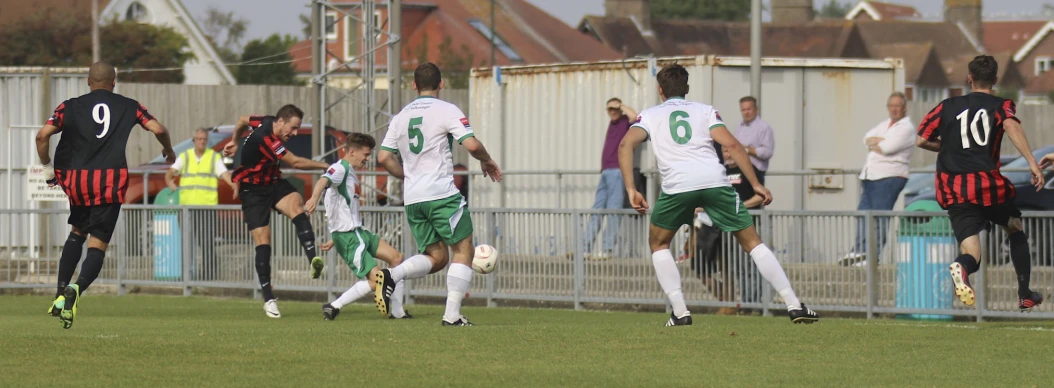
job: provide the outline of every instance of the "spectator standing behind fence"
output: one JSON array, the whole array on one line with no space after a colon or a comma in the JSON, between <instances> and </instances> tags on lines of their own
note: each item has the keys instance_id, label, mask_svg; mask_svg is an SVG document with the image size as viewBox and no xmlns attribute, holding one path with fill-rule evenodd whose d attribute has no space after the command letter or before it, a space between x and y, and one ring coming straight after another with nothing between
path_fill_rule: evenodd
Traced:
<instances>
[{"instance_id":1,"label":"spectator standing behind fence","mask_svg":"<svg viewBox=\"0 0 1054 388\"><path fill-rule=\"evenodd\" d=\"M737 129L735 136L739 142L743 145L756 172L757 178L760 184L764 185L766 172L769 166L769 162L774 152L775 142L773 130L768 123L758 117L758 109L756 97L747 96L740 99L740 108L743 121Z\"/></svg>"},{"instance_id":2,"label":"spectator standing behind fence","mask_svg":"<svg viewBox=\"0 0 1054 388\"><path fill-rule=\"evenodd\" d=\"M915 136L915 128L906 114L906 98L902 92L894 92L887 100L888 119L882 121L864 135L863 143L868 151L863 169L859 177L861 181L862 192L857 210L869 210L888 211L892 209L906 183L909 172L909 161L914 148ZM842 265L851 265L865 262L868 243L868 232L865 218L859 217L857 223L855 245L850 253L841 260ZM885 242L889 219L881 216L877 221L876 260Z\"/></svg>"},{"instance_id":3,"label":"spectator standing behind fence","mask_svg":"<svg viewBox=\"0 0 1054 388\"><path fill-rule=\"evenodd\" d=\"M622 209L625 201L625 194L622 175L618 163L618 145L629 129L632 119L637 118L637 112L625 105L617 98L611 98L607 103L606 109L610 120L602 152L602 167L601 176L597 189L592 209ZM608 219L608 226L604 232L602 246L603 251L597 258L606 258L612 255L618 231L619 219L614 216ZM601 215L592 215L585 235L584 247L587 255L592 253L593 243L600 228Z\"/></svg>"},{"instance_id":4,"label":"spectator standing behind fence","mask_svg":"<svg viewBox=\"0 0 1054 388\"><path fill-rule=\"evenodd\" d=\"M236 197L238 189L231 179L231 174L224 164L220 155L207 147L208 137L208 130L198 127L193 136L193 147L179 155L175 161L166 172L165 180L170 190L179 192L179 205L198 206L213 206L218 204L218 183L216 178L222 179L233 188ZM202 210L191 211L192 228L195 235L195 254L200 246L202 253L202 269L198 280L215 280L218 270L213 241L216 235L216 216L213 212ZM173 178L177 175L181 177L178 188Z\"/></svg>"}]
</instances>

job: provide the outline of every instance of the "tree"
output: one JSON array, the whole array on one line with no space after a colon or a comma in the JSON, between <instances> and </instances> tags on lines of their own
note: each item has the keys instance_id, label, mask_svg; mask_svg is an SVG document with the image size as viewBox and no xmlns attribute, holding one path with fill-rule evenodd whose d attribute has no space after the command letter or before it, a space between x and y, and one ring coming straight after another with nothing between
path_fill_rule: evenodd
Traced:
<instances>
[{"instance_id":1,"label":"tree","mask_svg":"<svg viewBox=\"0 0 1054 388\"><path fill-rule=\"evenodd\" d=\"M311 35L312 25L311 20L309 16L304 14L300 14L299 19L302 25L303 38L307 40L311 39Z\"/></svg>"},{"instance_id":2,"label":"tree","mask_svg":"<svg viewBox=\"0 0 1054 388\"><path fill-rule=\"evenodd\" d=\"M699 19L733 21L744 21L749 19L751 11L751 2L746 0L651 0L651 17L666 19Z\"/></svg>"},{"instance_id":3,"label":"tree","mask_svg":"<svg viewBox=\"0 0 1054 388\"><path fill-rule=\"evenodd\" d=\"M291 62L290 48L297 42L296 38L290 35L280 35L276 33L264 39L256 39L247 43L241 57L241 62L247 62L259 59L259 61L243 64L236 75L237 83L242 84L289 85L298 85L302 83L297 81L295 71Z\"/></svg>"},{"instance_id":4,"label":"tree","mask_svg":"<svg viewBox=\"0 0 1054 388\"><path fill-rule=\"evenodd\" d=\"M248 20L235 16L234 12L230 12L224 13L214 6L210 6L207 10L205 15L202 19L201 27L203 32L223 62L228 63L236 62L240 56L239 52L242 40L247 29Z\"/></svg>"},{"instance_id":5,"label":"tree","mask_svg":"<svg viewBox=\"0 0 1054 388\"><path fill-rule=\"evenodd\" d=\"M830 0L822 6L817 15L820 18L833 18L837 19L844 18L851 8L849 4L834 0Z\"/></svg>"},{"instance_id":6,"label":"tree","mask_svg":"<svg viewBox=\"0 0 1054 388\"><path fill-rule=\"evenodd\" d=\"M0 64L27 66L73 66L86 67L92 63L91 50L91 15L61 9L45 8L30 17L5 25L0 31ZM122 22L114 19L100 27L100 49L103 60L118 67L120 81L168 83L182 83L185 77L182 69L185 63L193 58L187 38L170 28L132 22ZM154 71L139 71L142 69L166 69Z\"/></svg>"}]
</instances>

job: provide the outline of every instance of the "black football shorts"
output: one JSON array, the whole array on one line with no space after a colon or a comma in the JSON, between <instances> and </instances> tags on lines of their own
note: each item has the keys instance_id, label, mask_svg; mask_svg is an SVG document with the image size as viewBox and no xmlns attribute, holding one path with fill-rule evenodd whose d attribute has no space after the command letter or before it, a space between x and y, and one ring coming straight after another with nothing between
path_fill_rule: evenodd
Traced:
<instances>
[{"instance_id":1,"label":"black football shorts","mask_svg":"<svg viewBox=\"0 0 1054 388\"><path fill-rule=\"evenodd\" d=\"M117 224L120 213L121 204L119 203L87 206L70 205L70 215L68 219L68 224L78 229L88 235L96 238L108 244Z\"/></svg>"},{"instance_id":2,"label":"black football shorts","mask_svg":"<svg viewBox=\"0 0 1054 388\"><path fill-rule=\"evenodd\" d=\"M239 193L242 203L242 208L244 215L244 220L247 226L250 231L255 229L269 225L271 210L276 210L277 203L287 196L298 192L286 179L280 179L273 184L265 185L241 184Z\"/></svg>"},{"instance_id":3,"label":"black football shorts","mask_svg":"<svg viewBox=\"0 0 1054 388\"><path fill-rule=\"evenodd\" d=\"M1011 218L1020 218L1021 214L1012 201L1004 203L988 206L967 203L950 205L947 209L956 240L961 243L967 238L978 234L984 230L990 230L991 224L1006 226Z\"/></svg>"}]
</instances>

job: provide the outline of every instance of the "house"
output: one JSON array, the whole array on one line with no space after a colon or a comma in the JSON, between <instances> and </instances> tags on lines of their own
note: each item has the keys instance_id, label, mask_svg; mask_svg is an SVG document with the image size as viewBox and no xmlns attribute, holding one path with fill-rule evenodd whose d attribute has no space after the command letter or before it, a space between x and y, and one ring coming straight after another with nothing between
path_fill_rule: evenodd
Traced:
<instances>
[{"instance_id":1,"label":"house","mask_svg":"<svg viewBox=\"0 0 1054 388\"><path fill-rule=\"evenodd\" d=\"M101 9L99 19L101 24L113 18L170 27L187 38L189 42L189 49L196 57L184 65L185 84L202 85L236 84L235 79L206 38L192 16L187 11L179 0L99 0Z\"/></svg>"},{"instance_id":2,"label":"house","mask_svg":"<svg viewBox=\"0 0 1054 388\"><path fill-rule=\"evenodd\" d=\"M905 68L905 92L909 100L934 101L963 93L966 88L965 64L976 55L987 52L983 43L988 36L1001 36L1011 29L1002 25L981 22L980 0L946 0L944 21L927 21L912 7L873 1L859 1L843 20L815 20L812 16L812 3L807 0L772 0L773 20L762 27L762 52L764 56L777 57L876 58L903 58ZM579 30L628 57L653 55L660 56L712 54L746 56L750 51L749 23L685 19L669 20L650 17L649 0L605 0L605 16L585 16L578 26ZM1017 60L1015 53L1027 49L1029 40L1041 39L1034 33L1016 45L991 45L1003 49L1013 46L1014 53L993 52L1001 64L999 88L1019 90L1027 85L1026 64ZM1046 68L1054 67L1054 55L1048 58L1033 54ZM1046 45L1037 43L1038 52L1045 52ZM1032 24L1019 26L1026 30Z\"/></svg>"},{"instance_id":3,"label":"house","mask_svg":"<svg viewBox=\"0 0 1054 388\"><path fill-rule=\"evenodd\" d=\"M958 23L920 21L914 8L875 2L863 2L854 7L857 17L848 17L844 20L814 20L812 16L810 1L790 0L773 0L773 21L762 25L762 55L774 57L873 58L903 58L905 62L906 94L910 100L938 101L953 93L962 93L960 78L954 78L944 63L946 58L959 58L980 53L980 44L970 37L963 25ZM629 57L652 55L663 56L708 54L746 56L750 54L750 25L745 22L725 22L689 19L672 20L653 18L645 11L649 2L645 0L606 0L606 14L602 16L585 16L578 26L579 30Z\"/></svg>"},{"instance_id":4,"label":"house","mask_svg":"<svg viewBox=\"0 0 1054 388\"><path fill-rule=\"evenodd\" d=\"M860 1L848 11L845 17L846 20L861 21L887 21L901 19L920 19L922 16L914 7L903 5L872 1Z\"/></svg>"},{"instance_id":5,"label":"house","mask_svg":"<svg viewBox=\"0 0 1054 388\"><path fill-rule=\"evenodd\" d=\"M466 70L470 67L491 66L490 0L404 0L402 4L402 26L400 36L402 43L402 68L411 72L422 58L444 65L444 59L455 55L464 65ZM496 65L582 62L618 59L622 57L619 53L588 37L524 0L504 0L495 2L494 56ZM348 17L334 10L326 11L327 68L338 69L330 75L330 86L352 88L361 81L357 74L364 64L358 61L339 67L364 53L362 44L368 31L356 19L361 20L360 0L338 0L333 3L357 18ZM290 50L297 74L305 78L311 76L310 41L301 41ZM377 88L387 88L387 50L380 49L376 52ZM387 26L388 13L385 4L377 4L373 17L375 26ZM385 34L377 34L378 47L382 47L387 41Z\"/></svg>"},{"instance_id":6,"label":"house","mask_svg":"<svg viewBox=\"0 0 1054 388\"><path fill-rule=\"evenodd\" d=\"M188 38L190 51L195 55L196 59L187 62L184 68L185 84L213 85L218 84L235 84L235 79L212 48L191 16L179 0L99 0L100 13L99 20L102 25L115 18L171 27ZM0 25L22 18L33 12L39 12L43 9L61 9L87 13L91 13L91 2L84 0L36 0L30 1L0 0Z\"/></svg>"},{"instance_id":7,"label":"house","mask_svg":"<svg viewBox=\"0 0 1054 388\"><path fill-rule=\"evenodd\" d=\"M1045 102L1047 92L1054 89L1042 89L1053 85L1039 77L1054 66L1054 37L1049 36L1054 29L1054 22L1046 20L1000 20L998 21L981 21L980 30L977 34L981 52L995 56L1001 65L1001 73L1005 72L1003 67L1015 67L1016 70L1000 76L1000 85L1006 88L1019 89L1027 89L1023 96L1023 100L1036 102L1040 95ZM846 20L893 21L907 19L915 19L920 17L913 7L895 4L870 1L859 1L846 15ZM976 0L956 1L958 16L980 15L980 2ZM949 67L954 63L962 63L967 58L947 58L942 61ZM965 70L960 69L956 74L949 74L951 80L956 80L965 78Z\"/></svg>"}]
</instances>

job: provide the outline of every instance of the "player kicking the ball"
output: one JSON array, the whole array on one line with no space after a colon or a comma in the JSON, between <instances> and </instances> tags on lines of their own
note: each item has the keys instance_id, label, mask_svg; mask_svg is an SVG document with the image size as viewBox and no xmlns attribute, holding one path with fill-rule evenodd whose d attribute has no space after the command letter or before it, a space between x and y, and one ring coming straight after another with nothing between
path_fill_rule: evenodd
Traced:
<instances>
[{"instance_id":1,"label":"player kicking the ball","mask_svg":"<svg viewBox=\"0 0 1054 388\"><path fill-rule=\"evenodd\" d=\"M472 243L473 227L467 204L453 183L452 144L456 140L476 159L480 161L485 175L498 182L501 178L500 169L480 141L476 140L466 117L458 107L437 98L442 86L440 69L433 63L424 63L415 70L413 85L419 96L392 119L377 159L391 175L404 180L404 194L405 210L412 233L420 251L426 254L413 256L395 268L381 270L376 279L379 286L374 297L382 314L388 314L388 305L396 284L401 280L417 278L443 269L450 260L447 247L453 248L453 261L447 273L448 296L442 326L471 326L469 320L460 314L461 303L471 283L473 272L471 265L474 254ZM394 154L401 154L404 164L399 164Z\"/></svg>"},{"instance_id":2,"label":"player kicking the ball","mask_svg":"<svg viewBox=\"0 0 1054 388\"><path fill-rule=\"evenodd\" d=\"M820 317L799 301L775 255L761 241L753 225L753 219L728 181L712 143L717 140L741 168L743 175L768 205L772 200L771 193L759 183L744 148L726 128L717 111L712 106L685 100L684 96L688 93L688 73L682 66L674 64L663 68L657 75L660 96L664 102L660 105L643 111L619 145L619 163L630 202L639 213L644 214L648 208L647 202L635 188L633 176L633 149L650 139L662 178L662 191L651 217L649 243L658 280L674 310L666 326L692 325L692 320L681 289L681 278L669 248L676 231L683 225L691 223L695 217L694 210L698 207L704 208L716 227L734 234L741 246L749 253L764 278L776 289L787 304L790 318L795 323L813 323Z\"/></svg>"},{"instance_id":3,"label":"player kicking the ball","mask_svg":"<svg viewBox=\"0 0 1054 388\"><path fill-rule=\"evenodd\" d=\"M330 166L314 187L312 195L305 204L305 212L310 215L315 210L324 190L328 187L324 200L328 229L331 234L331 240L320 246L325 252L336 246L338 253L360 280L335 300L322 306L323 315L326 320L334 320L342 307L370 293L378 287L375 282L366 279L374 279L379 271L377 267L376 258L384 261L391 267L398 266L402 261L402 254L376 235L364 228L359 211L359 197L356 193L356 187L359 183L354 169L363 167L372 154L376 141L372 136L360 133L353 133L346 137L343 159ZM395 286L391 298L391 308L388 316L393 319L412 318L402 307L402 296L403 282L399 281Z\"/></svg>"}]
</instances>

